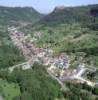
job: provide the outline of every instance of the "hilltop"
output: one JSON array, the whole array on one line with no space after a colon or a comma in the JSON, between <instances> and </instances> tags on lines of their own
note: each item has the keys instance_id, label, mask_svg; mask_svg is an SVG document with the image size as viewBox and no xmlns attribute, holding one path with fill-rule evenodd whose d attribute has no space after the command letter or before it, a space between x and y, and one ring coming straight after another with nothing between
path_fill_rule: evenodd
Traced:
<instances>
[{"instance_id":1,"label":"hilltop","mask_svg":"<svg viewBox=\"0 0 98 100\"><path fill-rule=\"evenodd\" d=\"M34 8L30 7L2 7L1 5L0 10L0 24L5 25L7 24L8 26L10 24L11 26L14 22L14 24L21 23L30 23L30 22L34 23L40 19L43 15L37 12Z\"/></svg>"},{"instance_id":2,"label":"hilltop","mask_svg":"<svg viewBox=\"0 0 98 100\"><path fill-rule=\"evenodd\" d=\"M77 22L79 22L83 24L85 24L92 23L93 19L93 17L91 13L91 10L94 9L98 9L98 5L97 4L95 5L82 6L74 7L66 7L60 6L62 7L56 7L53 12L48 15L44 17L42 18L44 19L41 19L40 23L45 25L49 25L47 26L51 25L66 24L64 23L71 24Z\"/></svg>"}]
</instances>

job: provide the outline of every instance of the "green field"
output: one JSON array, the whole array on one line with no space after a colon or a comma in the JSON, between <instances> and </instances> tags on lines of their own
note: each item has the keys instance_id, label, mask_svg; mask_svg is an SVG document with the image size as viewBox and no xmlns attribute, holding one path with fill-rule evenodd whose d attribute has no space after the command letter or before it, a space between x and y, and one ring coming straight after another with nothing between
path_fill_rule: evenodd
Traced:
<instances>
[{"instance_id":1,"label":"green field","mask_svg":"<svg viewBox=\"0 0 98 100\"><path fill-rule=\"evenodd\" d=\"M13 83L9 83L5 80L0 80L0 91L2 96L3 94L4 99L7 100L13 100L14 97L19 95L20 94L20 90L18 84Z\"/></svg>"}]
</instances>

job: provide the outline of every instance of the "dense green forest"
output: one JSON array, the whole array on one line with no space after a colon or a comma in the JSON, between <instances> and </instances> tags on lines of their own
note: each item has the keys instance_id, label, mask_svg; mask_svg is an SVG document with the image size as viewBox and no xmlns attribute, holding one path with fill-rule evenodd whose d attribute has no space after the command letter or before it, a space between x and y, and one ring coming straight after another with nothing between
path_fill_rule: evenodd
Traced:
<instances>
[{"instance_id":1,"label":"dense green forest","mask_svg":"<svg viewBox=\"0 0 98 100\"><path fill-rule=\"evenodd\" d=\"M60 85L54 80L51 77L46 71L45 66L37 64L34 64L32 68L32 71L31 69L27 70L16 69L11 73L9 73L5 71L0 71L0 77L3 79L7 80L8 82L12 82L19 85L21 93L20 95L12 99L15 100L55 100L57 98L61 98L63 97L62 93L60 89Z\"/></svg>"},{"instance_id":2,"label":"dense green forest","mask_svg":"<svg viewBox=\"0 0 98 100\"><path fill-rule=\"evenodd\" d=\"M85 84L79 84L67 83L67 82L65 83L69 90L63 91L60 86L56 81L52 79L50 75L47 73L45 67L47 66L40 65L36 63L32 66L32 70L30 69L26 70L16 69L11 73L8 73L8 72L4 70L0 71L0 78L4 79L3 80L7 80L8 83L3 83L7 85L5 85L5 88L13 89L13 86L17 86L16 87L11 95L9 95L3 94L7 92L2 93L3 97L5 97L6 99L4 100L8 100L7 98L11 98L10 100L97 100L98 98L98 87L94 88L93 88L89 86L84 83ZM14 84L12 86L8 87L10 84ZM1 87L1 91L4 88ZM18 91L17 95L16 92L16 91ZM6 81L2 81L4 82ZM2 84L0 85L2 86Z\"/></svg>"},{"instance_id":3,"label":"dense green forest","mask_svg":"<svg viewBox=\"0 0 98 100\"><path fill-rule=\"evenodd\" d=\"M72 83L74 84L70 83L66 83L66 85L70 90L70 92L64 92L64 97L68 99L66 100L97 100L98 98L98 87L94 88L93 88L89 86L84 83L85 84L78 84Z\"/></svg>"},{"instance_id":4,"label":"dense green forest","mask_svg":"<svg viewBox=\"0 0 98 100\"><path fill-rule=\"evenodd\" d=\"M94 16L95 18L97 14L96 13L92 13L93 8L94 9L98 9L98 4L94 5L83 6L75 7L62 7L64 8L60 7L56 7L53 12L46 16L41 19L38 23L39 25L39 23L44 25L47 26L51 26L55 27L53 26L58 26L60 24L72 24L77 22L82 24L84 26L91 24L93 24L92 21L94 21ZM98 22L97 23L98 25Z\"/></svg>"}]
</instances>

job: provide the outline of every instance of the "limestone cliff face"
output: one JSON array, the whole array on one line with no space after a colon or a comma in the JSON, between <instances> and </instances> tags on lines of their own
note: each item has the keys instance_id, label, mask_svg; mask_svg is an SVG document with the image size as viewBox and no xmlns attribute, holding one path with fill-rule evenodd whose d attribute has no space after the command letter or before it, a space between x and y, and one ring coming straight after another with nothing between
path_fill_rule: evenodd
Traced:
<instances>
[{"instance_id":1,"label":"limestone cliff face","mask_svg":"<svg viewBox=\"0 0 98 100\"><path fill-rule=\"evenodd\" d=\"M56 7L55 7L54 11L58 11L66 9L65 8L65 6L58 6Z\"/></svg>"}]
</instances>

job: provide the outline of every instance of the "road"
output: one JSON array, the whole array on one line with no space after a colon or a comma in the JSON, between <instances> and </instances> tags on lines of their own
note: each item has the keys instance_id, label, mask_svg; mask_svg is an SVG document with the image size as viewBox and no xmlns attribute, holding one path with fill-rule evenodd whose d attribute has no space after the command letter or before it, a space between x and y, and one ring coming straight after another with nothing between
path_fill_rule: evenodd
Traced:
<instances>
[{"instance_id":1,"label":"road","mask_svg":"<svg viewBox=\"0 0 98 100\"><path fill-rule=\"evenodd\" d=\"M51 73L51 72L47 70L48 74L55 80L58 82L62 89L62 90L67 91L68 89L63 82L56 77L52 74Z\"/></svg>"},{"instance_id":2,"label":"road","mask_svg":"<svg viewBox=\"0 0 98 100\"><path fill-rule=\"evenodd\" d=\"M83 67L78 71L78 73L72 76L74 79L77 79L84 83L85 82L90 86L94 87L95 85L96 84L92 82L82 77L82 76L86 70L90 70L90 69ZM92 69L91 71L93 71Z\"/></svg>"},{"instance_id":3,"label":"road","mask_svg":"<svg viewBox=\"0 0 98 100\"><path fill-rule=\"evenodd\" d=\"M23 62L25 63L18 64L10 67L7 69L11 72L16 68L20 68L20 67L24 68L24 66L29 66L28 62ZM25 69L26 69L26 68L25 67Z\"/></svg>"},{"instance_id":4,"label":"road","mask_svg":"<svg viewBox=\"0 0 98 100\"><path fill-rule=\"evenodd\" d=\"M84 77L75 77L75 78L80 80L85 83L88 83L86 84L92 87L96 86L94 85L96 84L88 80L83 78Z\"/></svg>"}]
</instances>

